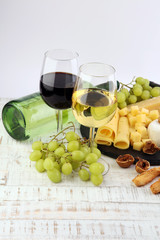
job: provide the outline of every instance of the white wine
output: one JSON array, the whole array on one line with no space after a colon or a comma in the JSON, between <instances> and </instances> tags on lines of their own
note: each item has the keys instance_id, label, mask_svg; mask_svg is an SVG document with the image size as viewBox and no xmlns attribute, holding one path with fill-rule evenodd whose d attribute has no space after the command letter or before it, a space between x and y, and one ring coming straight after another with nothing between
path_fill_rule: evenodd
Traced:
<instances>
[{"instance_id":1,"label":"white wine","mask_svg":"<svg viewBox=\"0 0 160 240\"><path fill-rule=\"evenodd\" d=\"M108 91L96 88L92 88L88 89L84 89L80 90L74 92L72 96L72 107L73 113L75 117L79 123L85 126L92 127L99 127L104 125L111 120L115 113L117 106L117 100L115 94Z\"/></svg>"}]
</instances>

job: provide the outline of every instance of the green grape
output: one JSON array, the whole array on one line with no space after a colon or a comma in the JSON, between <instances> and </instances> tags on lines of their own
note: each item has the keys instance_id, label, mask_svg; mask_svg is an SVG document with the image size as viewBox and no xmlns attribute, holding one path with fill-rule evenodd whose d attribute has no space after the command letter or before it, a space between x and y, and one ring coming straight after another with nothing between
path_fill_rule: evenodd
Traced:
<instances>
[{"instance_id":1,"label":"green grape","mask_svg":"<svg viewBox=\"0 0 160 240\"><path fill-rule=\"evenodd\" d=\"M141 85L143 85L145 82L144 78L140 77L138 77L137 79L136 77L136 81L135 79L136 83L137 83Z\"/></svg>"},{"instance_id":2,"label":"green grape","mask_svg":"<svg viewBox=\"0 0 160 240\"><path fill-rule=\"evenodd\" d=\"M62 166L62 173L65 175L70 175L72 172L72 167L71 163L64 163Z\"/></svg>"},{"instance_id":3,"label":"green grape","mask_svg":"<svg viewBox=\"0 0 160 240\"><path fill-rule=\"evenodd\" d=\"M81 180L84 181L88 181L90 177L89 172L85 169L80 169L78 173Z\"/></svg>"},{"instance_id":4,"label":"green grape","mask_svg":"<svg viewBox=\"0 0 160 240\"><path fill-rule=\"evenodd\" d=\"M53 161L51 162L53 162L57 161L56 160L55 156L53 156L49 158Z\"/></svg>"},{"instance_id":5,"label":"green grape","mask_svg":"<svg viewBox=\"0 0 160 240\"><path fill-rule=\"evenodd\" d=\"M38 161L40 158L41 160L42 154L40 150L35 150L32 152L31 153L29 157L31 161Z\"/></svg>"},{"instance_id":6,"label":"green grape","mask_svg":"<svg viewBox=\"0 0 160 240\"><path fill-rule=\"evenodd\" d=\"M41 158L44 160L46 157L46 152L43 152L42 150L42 154Z\"/></svg>"},{"instance_id":7,"label":"green grape","mask_svg":"<svg viewBox=\"0 0 160 240\"><path fill-rule=\"evenodd\" d=\"M40 141L36 141L32 143L32 149L35 150L42 150L43 143Z\"/></svg>"},{"instance_id":8,"label":"green grape","mask_svg":"<svg viewBox=\"0 0 160 240\"><path fill-rule=\"evenodd\" d=\"M68 142L72 141L77 140L79 136L74 132L72 131L68 132L67 132L65 137Z\"/></svg>"},{"instance_id":9,"label":"green grape","mask_svg":"<svg viewBox=\"0 0 160 240\"><path fill-rule=\"evenodd\" d=\"M79 161L77 162L82 161L83 161L85 157L85 155L82 151L78 150L76 150L72 152L72 160L75 161Z\"/></svg>"},{"instance_id":10,"label":"green grape","mask_svg":"<svg viewBox=\"0 0 160 240\"><path fill-rule=\"evenodd\" d=\"M89 167L89 170L92 174L97 175L101 174L104 170L105 169L103 164L102 164L98 162L94 162L96 163L92 163Z\"/></svg>"},{"instance_id":11,"label":"green grape","mask_svg":"<svg viewBox=\"0 0 160 240\"><path fill-rule=\"evenodd\" d=\"M142 93L141 97L144 101L145 100L150 98L150 92L148 90L144 90Z\"/></svg>"},{"instance_id":12,"label":"green grape","mask_svg":"<svg viewBox=\"0 0 160 240\"><path fill-rule=\"evenodd\" d=\"M64 144L62 142L59 146L59 147L63 147L64 150L66 150L66 148Z\"/></svg>"},{"instance_id":13,"label":"green grape","mask_svg":"<svg viewBox=\"0 0 160 240\"><path fill-rule=\"evenodd\" d=\"M43 159L39 159L38 162L37 160L35 166L37 171L41 173L45 171L45 169L43 165L44 161Z\"/></svg>"},{"instance_id":14,"label":"green grape","mask_svg":"<svg viewBox=\"0 0 160 240\"><path fill-rule=\"evenodd\" d=\"M87 146L82 145L80 148L80 152L81 150L83 152L85 156L89 153L90 153L91 149Z\"/></svg>"},{"instance_id":15,"label":"green grape","mask_svg":"<svg viewBox=\"0 0 160 240\"><path fill-rule=\"evenodd\" d=\"M141 96L142 92L142 88L138 87L133 87L133 91L134 95L138 97L139 96Z\"/></svg>"},{"instance_id":16,"label":"green grape","mask_svg":"<svg viewBox=\"0 0 160 240\"><path fill-rule=\"evenodd\" d=\"M153 89L152 87L151 93L152 97L156 97L160 95L160 88L158 87L154 87Z\"/></svg>"},{"instance_id":17,"label":"green grape","mask_svg":"<svg viewBox=\"0 0 160 240\"><path fill-rule=\"evenodd\" d=\"M127 107L127 102L125 101L123 102L118 104L118 106L121 110L122 109L126 107Z\"/></svg>"},{"instance_id":18,"label":"green grape","mask_svg":"<svg viewBox=\"0 0 160 240\"><path fill-rule=\"evenodd\" d=\"M51 181L55 183L59 183L61 180L61 175L60 171L55 168L51 169L53 170L48 170L47 173L48 177Z\"/></svg>"},{"instance_id":19,"label":"green grape","mask_svg":"<svg viewBox=\"0 0 160 240\"><path fill-rule=\"evenodd\" d=\"M105 167L102 163L98 163L101 165L101 173L103 173L105 169Z\"/></svg>"},{"instance_id":20,"label":"green grape","mask_svg":"<svg viewBox=\"0 0 160 240\"><path fill-rule=\"evenodd\" d=\"M75 170L80 166L80 162L71 162L72 168L74 170Z\"/></svg>"},{"instance_id":21,"label":"green grape","mask_svg":"<svg viewBox=\"0 0 160 240\"><path fill-rule=\"evenodd\" d=\"M91 174L91 181L94 185L98 186L103 182L103 178L102 174L97 175Z\"/></svg>"},{"instance_id":22,"label":"green grape","mask_svg":"<svg viewBox=\"0 0 160 240\"><path fill-rule=\"evenodd\" d=\"M46 155L50 158L53 157L55 157L55 156L54 152L50 152Z\"/></svg>"},{"instance_id":23,"label":"green grape","mask_svg":"<svg viewBox=\"0 0 160 240\"><path fill-rule=\"evenodd\" d=\"M129 96L129 93L128 89L124 88L120 90L122 91L121 92L125 94L126 98L126 100Z\"/></svg>"},{"instance_id":24,"label":"green grape","mask_svg":"<svg viewBox=\"0 0 160 240\"><path fill-rule=\"evenodd\" d=\"M128 98L129 100L130 94L129 96L126 100L126 104L129 105L130 104Z\"/></svg>"},{"instance_id":25,"label":"green grape","mask_svg":"<svg viewBox=\"0 0 160 240\"><path fill-rule=\"evenodd\" d=\"M133 94L133 88L137 88L137 87L143 90L143 89L142 85L141 85L137 83L133 85L132 92Z\"/></svg>"},{"instance_id":26,"label":"green grape","mask_svg":"<svg viewBox=\"0 0 160 240\"><path fill-rule=\"evenodd\" d=\"M137 97L134 95L130 95L128 99L129 103L132 104L137 102Z\"/></svg>"},{"instance_id":27,"label":"green grape","mask_svg":"<svg viewBox=\"0 0 160 240\"><path fill-rule=\"evenodd\" d=\"M156 86L158 87L154 87L155 89L159 89L160 92L160 87Z\"/></svg>"},{"instance_id":28,"label":"green grape","mask_svg":"<svg viewBox=\"0 0 160 240\"><path fill-rule=\"evenodd\" d=\"M58 142L56 141L52 141L48 143L48 150L51 151L55 151L59 146Z\"/></svg>"},{"instance_id":29,"label":"green grape","mask_svg":"<svg viewBox=\"0 0 160 240\"><path fill-rule=\"evenodd\" d=\"M55 152L55 155L59 156L60 158L65 152L63 147L59 147L55 150L54 154Z\"/></svg>"},{"instance_id":30,"label":"green grape","mask_svg":"<svg viewBox=\"0 0 160 240\"><path fill-rule=\"evenodd\" d=\"M89 153L86 157L85 159L86 163L90 165L91 164L95 162L97 162L98 158L98 156L94 153Z\"/></svg>"},{"instance_id":31,"label":"green grape","mask_svg":"<svg viewBox=\"0 0 160 240\"><path fill-rule=\"evenodd\" d=\"M122 92L118 92L117 95L117 102L120 103L125 101L126 99L126 95Z\"/></svg>"},{"instance_id":32,"label":"green grape","mask_svg":"<svg viewBox=\"0 0 160 240\"><path fill-rule=\"evenodd\" d=\"M150 82L148 79L144 79L144 81L143 88L145 84L147 85L148 84L149 86Z\"/></svg>"},{"instance_id":33,"label":"green grape","mask_svg":"<svg viewBox=\"0 0 160 240\"><path fill-rule=\"evenodd\" d=\"M93 147L91 151L93 152L91 153L95 153L98 157L99 159L101 156L101 151L98 149L94 147Z\"/></svg>"},{"instance_id":34,"label":"green grape","mask_svg":"<svg viewBox=\"0 0 160 240\"><path fill-rule=\"evenodd\" d=\"M77 150L79 150L80 146L79 142L75 140L74 141L70 141L67 146L67 150L70 152Z\"/></svg>"},{"instance_id":35,"label":"green grape","mask_svg":"<svg viewBox=\"0 0 160 240\"><path fill-rule=\"evenodd\" d=\"M66 164L66 158L62 156L60 159L60 163L62 166L65 162Z\"/></svg>"},{"instance_id":36,"label":"green grape","mask_svg":"<svg viewBox=\"0 0 160 240\"><path fill-rule=\"evenodd\" d=\"M53 168L55 168L60 171L60 166L61 168L60 164L57 164L59 163L55 161L54 163L53 161Z\"/></svg>"},{"instance_id":37,"label":"green grape","mask_svg":"<svg viewBox=\"0 0 160 240\"><path fill-rule=\"evenodd\" d=\"M52 159L48 158L47 157L44 161L43 166L46 170L51 170L55 167L54 166Z\"/></svg>"},{"instance_id":38,"label":"green grape","mask_svg":"<svg viewBox=\"0 0 160 240\"><path fill-rule=\"evenodd\" d=\"M145 90L151 91L152 89L152 87L147 84L144 84L143 87L144 91Z\"/></svg>"},{"instance_id":39,"label":"green grape","mask_svg":"<svg viewBox=\"0 0 160 240\"><path fill-rule=\"evenodd\" d=\"M42 147L43 149L47 149L48 148L48 144L46 143L44 143Z\"/></svg>"}]
</instances>

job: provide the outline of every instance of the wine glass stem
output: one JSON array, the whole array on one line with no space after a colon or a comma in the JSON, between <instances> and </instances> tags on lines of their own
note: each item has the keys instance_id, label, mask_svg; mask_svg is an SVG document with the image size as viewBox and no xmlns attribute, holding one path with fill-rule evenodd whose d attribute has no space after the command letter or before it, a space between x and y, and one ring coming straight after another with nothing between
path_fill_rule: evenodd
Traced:
<instances>
[{"instance_id":1,"label":"wine glass stem","mask_svg":"<svg viewBox=\"0 0 160 240\"><path fill-rule=\"evenodd\" d=\"M62 115L62 113L63 115L62 110L58 110L57 113L57 133L63 129L63 119Z\"/></svg>"},{"instance_id":2,"label":"wine glass stem","mask_svg":"<svg viewBox=\"0 0 160 240\"><path fill-rule=\"evenodd\" d=\"M94 138L95 128L91 127L90 129L89 138L89 144L92 149L94 142Z\"/></svg>"}]
</instances>

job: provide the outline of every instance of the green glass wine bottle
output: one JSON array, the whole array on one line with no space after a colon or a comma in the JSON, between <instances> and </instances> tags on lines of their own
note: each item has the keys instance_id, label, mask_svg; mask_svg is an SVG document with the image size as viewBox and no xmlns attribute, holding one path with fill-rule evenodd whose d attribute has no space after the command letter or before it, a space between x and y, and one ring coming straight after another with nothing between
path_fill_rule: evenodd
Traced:
<instances>
[{"instance_id":1,"label":"green glass wine bottle","mask_svg":"<svg viewBox=\"0 0 160 240\"><path fill-rule=\"evenodd\" d=\"M57 126L57 117L56 110L50 107L44 102L39 93L35 93L9 102L3 107L2 114L2 118L3 124L6 130L11 137L17 140L21 141L38 136L43 136L51 133L56 132ZM70 121L75 121L71 108L66 110L63 110L63 125Z\"/></svg>"}]
</instances>

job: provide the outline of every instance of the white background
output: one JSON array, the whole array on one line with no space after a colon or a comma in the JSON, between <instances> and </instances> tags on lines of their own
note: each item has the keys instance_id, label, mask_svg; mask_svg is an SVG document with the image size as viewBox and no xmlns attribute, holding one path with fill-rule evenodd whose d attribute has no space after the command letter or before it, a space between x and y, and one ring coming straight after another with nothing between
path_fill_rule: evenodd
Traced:
<instances>
[{"instance_id":1,"label":"white background","mask_svg":"<svg viewBox=\"0 0 160 240\"><path fill-rule=\"evenodd\" d=\"M80 56L80 64L90 61L98 61L107 63L113 65L116 70L116 78L123 82L129 82L133 76L141 76L160 83L160 0L0 0L0 90L0 97L8 97L12 98L26 95L35 92L39 90L39 82L44 52L49 49L60 48L65 48L77 51Z\"/></svg>"}]
</instances>

